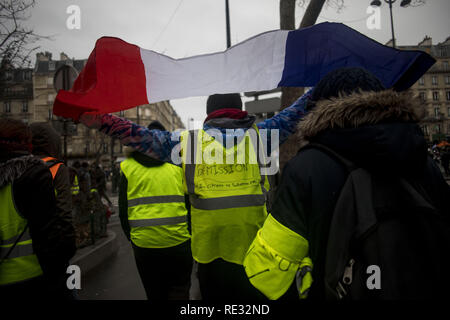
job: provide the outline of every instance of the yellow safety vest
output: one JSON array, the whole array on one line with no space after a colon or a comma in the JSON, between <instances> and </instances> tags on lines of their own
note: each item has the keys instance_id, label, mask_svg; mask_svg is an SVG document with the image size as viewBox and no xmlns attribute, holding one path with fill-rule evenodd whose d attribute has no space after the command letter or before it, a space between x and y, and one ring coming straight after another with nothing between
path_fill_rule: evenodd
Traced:
<instances>
[{"instance_id":1,"label":"yellow safety vest","mask_svg":"<svg viewBox=\"0 0 450 320\"><path fill-rule=\"evenodd\" d=\"M73 185L71 187L71 191L72 195L76 195L79 194L79 185L77 175L75 175Z\"/></svg>"},{"instance_id":2,"label":"yellow safety vest","mask_svg":"<svg viewBox=\"0 0 450 320\"><path fill-rule=\"evenodd\" d=\"M252 285L264 294L270 299L276 300L283 295L289 288L294 280L297 279L297 288L301 299L306 298L313 280L311 274L313 265L311 260L308 256L309 245L307 240L300 235L291 230L280 223L271 215L269 215L250 247L247 253L243 263L247 275Z\"/></svg>"},{"instance_id":3,"label":"yellow safety vest","mask_svg":"<svg viewBox=\"0 0 450 320\"><path fill-rule=\"evenodd\" d=\"M43 274L37 257L34 253L32 245L32 240L28 231L24 233L15 247L6 259L4 259L9 251L26 227L27 221L19 215L15 208L13 201L11 184L0 188L0 260L4 260L0 265L0 285L12 284L18 282L34 278Z\"/></svg>"},{"instance_id":4,"label":"yellow safety vest","mask_svg":"<svg viewBox=\"0 0 450 320\"><path fill-rule=\"evenodd\" d=\"M191 132L186 131L181 134L181 154L187 192L190 196L192 237L191 243L192 253L195 260L201 263L208 263L218 258L233 263L242 264L245 254L267 216L266 203L266 195L269 188L269 183L266 176L260 174L260 168L255 150L259 139L259 131L255 126L245 132L245 137L236 145L227 149L221 142L214 139L202 130ZM192 148L191 140L196 142ZM190 150L195 150L194 155ZM219 163L221 158L223 163Z\"/></svg>"},{"instance_id":5,"label":"yellow safety vest","mask_svg":"<svg viewBox=\"0 0 450 320\"><path fill-rule=\"evenodd\" d=\"M131 230L130 232L131 240L136 246L146 248L163 248L175 246L184 242L191 238L187 228L187 213L185 202L183 184L183 173L181 168L171 164L165 163L160 166L150 167L146 167L138 163L135 159L129 158L120 164L123 173L128 181L127 193L128 207L128 219Z\"/></svg>"}]
</instances>

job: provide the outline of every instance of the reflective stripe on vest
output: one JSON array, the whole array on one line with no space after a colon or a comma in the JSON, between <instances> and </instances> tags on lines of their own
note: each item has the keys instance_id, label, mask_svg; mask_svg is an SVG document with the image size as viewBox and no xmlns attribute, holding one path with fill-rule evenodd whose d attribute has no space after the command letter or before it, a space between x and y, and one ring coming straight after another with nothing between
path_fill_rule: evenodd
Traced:
<instances>
[{"instance_id":1,"label":"reflective stripe on vest","mask_svg":"<svg viewBox=\"0 0 450 320\"><path fill-rule=\"evenodd\" d=\"M0 238L0 246L3 246L10 245L14 244L16 240L20 237L20 234L17 235L5 240L1 240ZM30 240L31 238L30 233L29 235L29 230L26 230L24 234L22 236L20 240L23 242L24 241Z\"/></svg>"},{"instance_id":2,"label":"reflective stripe on vest","mask_svg":"<svg viewBox=\"0 0 450 320\"><path fill-rule=\"evenodd\" d=\"M131 240L136 246L146 248L162 248L175 246L184 242L190 238L187 226L187 211L185 205L185 199L183 187L183 172L181 168L171 164L165 163L159 166L149 167L142 166L131 157L120 164L122 172L125 176L128 182L127 191L128 215L128 221L131 229L130 232Z\"/></svg>"},{"instance_id":3,"label":"reflective stripe on vest","mask_svg":"<svg viewBox=\"0 0 450 320\"><path fill-rule=\"evenodd\" d=\"M157 203L163 203L180 202L184 202L184 196L178 195L169 195L167 196L153 196L138 198L128 200L128 207L133 207L139 205Z\"/></svg>"},{"instance_id":4,"label":"reflective stripe on vest","mask_svg":"<svg viewBox=\"0 0 450 320\"><path fill-rule=\"evenodd\" d=\"M261 227L267 215L266 206L266 195L269 185L267 177L260 174L260 167L254 141L259 139L259 130L255 127L246 131L244 136L237 145L226 149L221 142L213 140L206 131L200 130L194 132L182 132L181 151L186 180L186 189L189 193L191 204L191 217L192 235L191 246L194 259L201 263L208 263L218 258L237 264L242 264L246 251ZM216 163L207 157L210 151L211 158L223 159L224 163ZM237 161L241 154L243 161ZM229 159L237 160L229 163Z\"/></svg>"},{"instance_id":5,"label":"reflective stripe on vest","mask_svg":"<svg viewBox=\"0 0 450 320\"><path fill-rule=\"evenodd\" d=\"M129 224L131 228L140 227L157 226L166 225L170 225L182 223L186 223L187 221L187 215L183 216L164 218L142 219L133 220L129 220Z\"/></svg>"},{"instance_id":6,"label":"reflective stripe on vest","mask_svg":"<svg viewBox=\"0 0 450 320\"><path fill-rule=\"evenodd\" d=\"M10 249L19 238L26 227L27 221L20 216L17 212L14 205L12 195L12 186L10 184L0 189L0 228L1 232L0 245L0 256L3 261L0 267L0 285L10 284L34 278L43 274L41 267L37 258L33 251L32 242L29 232L25 231L19 241L6 259L4 259L8 253Z\"/></svg>"}]
</instances>

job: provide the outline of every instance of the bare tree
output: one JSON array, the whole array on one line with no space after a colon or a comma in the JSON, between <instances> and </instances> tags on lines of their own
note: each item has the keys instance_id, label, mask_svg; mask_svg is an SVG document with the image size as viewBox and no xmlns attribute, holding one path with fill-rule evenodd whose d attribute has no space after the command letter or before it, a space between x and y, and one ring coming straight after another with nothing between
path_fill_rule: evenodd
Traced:
<instances>
[{"instance_id":1,"label":"bare tree","mask_svg":"<svg viewBox=\"0 0 450 320\"><path fill-rule=\"evenodd\" d=\"M280 28L286 30L291 30L295 29L295 8L296 0L280 0ZM314 25L324 5L327 0L310 0L303 17L299 28L302 28ZM295 137L291 136L280 148L280 168L282 169L287 162L296 154L298 148ZM304 88L290 87L282 87L281 104L281 109L285 108L289 106L300 96L304 93ZM303 6L306 4L306 0L300 0L298 5ZM338 5L340 4L335 1L342 3L340 9L343 5L343 1L335 0L331 0Z\"/></svg>"},{"instance_id":2,"label":"bare tree","mask_svg":"<svg viewBox=\"0 0 450 320\"><path fill-rule=\"evenodd\" d=\"M31 54L40 47L35 45L36 42L41 39L49 39L49 37L43 36L36 34L30 29L24 26L24 22L30 18L30 11L35 5L35 0L0 0L0 57L1 61L15 67L20 67L31 64Z\"/></svg>"},{"instance_id":3,"label":"bare tree","mask_svg":"<svg viewBox=\"0 0 450 320\"><path fill-rule=\"evenodd\" d=\"M299 29L311 26L315 24L324 6L325 5L334 9L339 12L345 9L345 0L297 0L297 6L304 8L306 5L306 9L300 24ZM280 29L287 30L291 30L295 29L295 14L296 0L280 0ZM291 137L280 149L280 167L283 168L286 163L296 154L298 147L295 140L295 137ZM304 93L304 88L290 87L282 87L281 108L283 109L289 106L300 96ZM426 3L426 0L412 0L409 6L420 6Z\"/></svg>"}]
</instances>

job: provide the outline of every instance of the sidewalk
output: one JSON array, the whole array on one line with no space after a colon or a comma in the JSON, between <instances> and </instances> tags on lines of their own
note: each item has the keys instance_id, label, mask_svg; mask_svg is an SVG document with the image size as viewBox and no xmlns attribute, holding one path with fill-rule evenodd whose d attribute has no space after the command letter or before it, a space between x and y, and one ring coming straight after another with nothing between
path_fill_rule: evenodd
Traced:
<instances>
[{"instance_id":1,"label":"sidewalk","mask_svg":"<svg viewBox=\"0 0 450 320\"><path fill-rule=\"evenodd\" d=\"M117 252L118 244L116 235L113 231L107 230L107 237L102 238L97 240L94 245L91 245L77 250L75 256L71 259L70 264L79 266L83 274L85 274L100 264L106 259L113 255Z\"/></svg>"},{"instance_id":2,"label":"sidewalk","mask_svg":"<svg viewBox=\"0 0 450 320\"><path fill-rule=\"evenodd\" d=\"M71 259L70 263L74 265L78 265L84 274L88 273L91 270L116 253L119 245L116 233L110 228L120 222L118 216L117 195L112 195L109 191L108 194L114 206L114 211L109 220L107 227L107 236L96 240L95 244L83 248L77 249L75 256Z\"/></svg>"}]
</instances>

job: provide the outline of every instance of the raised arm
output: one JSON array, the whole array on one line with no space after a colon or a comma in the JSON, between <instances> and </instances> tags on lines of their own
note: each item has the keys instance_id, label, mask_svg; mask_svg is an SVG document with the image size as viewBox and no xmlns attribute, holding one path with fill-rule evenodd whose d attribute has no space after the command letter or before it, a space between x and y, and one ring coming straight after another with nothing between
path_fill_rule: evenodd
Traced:
<instances>
[{"instance_id":1,"label":"raised arm","mask_svg":"<svg viewBox=\"0 0 450 320\"><path fill-rule=\"evenodd\" d=\"M171 156L172 149L179 141L175 137L173 142L172 140L172 136L177 136L170 132L158 130L150 130L145 127L136 124L128 120L110 114L100 115L94 115L87 113L80 116L80 122L92 129L97 129L101 132L111 137L119 140L122 144L126 145L151 157L162 161L172 163Z\"/></svg>"},{"instance_id":2,"label":"raised arm","mask_svg":"<svg viewBox=\"0 0 450 320\"><path fill-rule=\"evenodd\" d=\"M290 135L296 132L296 128L297 124L307 113L306 106L307 99L309 98L312 91L311 89L304 94L296 101L290 106L282 111L278 114L273 117L263 121L257 124L258 130L264 129L268 130L268 134L272 129L279 129L279 141L280 145L286 141Z\"/></svg>"}]
</instances>

